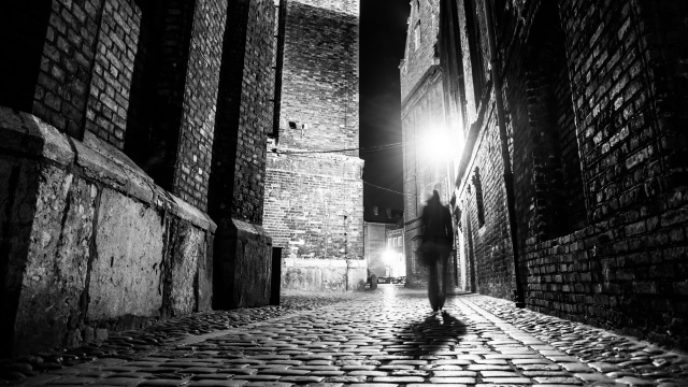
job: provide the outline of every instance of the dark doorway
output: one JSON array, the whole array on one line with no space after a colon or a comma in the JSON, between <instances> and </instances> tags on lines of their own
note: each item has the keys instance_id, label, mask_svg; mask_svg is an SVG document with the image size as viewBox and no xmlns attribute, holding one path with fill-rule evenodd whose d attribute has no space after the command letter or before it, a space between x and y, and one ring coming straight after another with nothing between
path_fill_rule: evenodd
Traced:
<instances>
[{"instance_id":1,"label":"dark doorway","mask_svg":"<svg viewBox=\"0 0 688 387\"><path fill-rule=\"evenodd\" d=\"M272 271L271 286L271 290L270 305L280 305L281 275L281 265L282 247L272 247Z\"/></svg>"}]
</instances>

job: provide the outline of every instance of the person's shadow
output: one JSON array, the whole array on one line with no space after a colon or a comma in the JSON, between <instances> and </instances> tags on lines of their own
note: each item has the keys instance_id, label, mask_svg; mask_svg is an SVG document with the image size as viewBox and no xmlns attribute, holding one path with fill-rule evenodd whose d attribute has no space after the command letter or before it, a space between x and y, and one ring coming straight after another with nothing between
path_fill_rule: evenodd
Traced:
<instances>
[{"instance_id":1,"label":"person's shadow","mask_svg":"<svg viewBox=\"0 0 688 387\"><path fill-rule=\"evenodd\" d=\"M445 352L449 353L460 342L461 338L466 332L466 328L465 324L445 311L440 314L431 314L421 322L414 323L408 326L404 331L404 336L411 341L405 342L410 345L406 353L419 356L424 355L439 355Z\"/></svg>"}]
</instances>

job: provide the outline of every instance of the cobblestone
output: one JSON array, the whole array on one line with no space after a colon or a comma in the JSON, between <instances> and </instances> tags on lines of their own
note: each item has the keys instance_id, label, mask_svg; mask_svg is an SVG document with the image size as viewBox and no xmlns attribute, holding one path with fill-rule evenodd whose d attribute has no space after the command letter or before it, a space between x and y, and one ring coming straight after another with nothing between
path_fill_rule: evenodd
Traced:
<instances>
[{"instance_id":1,"label":"cobblestone","mask_svg":"<svg viewBox=\"0 0 688 387\"><path fill-rule=\"evenodd\" d=\"M509 302L478 295L460 295L448 299L445 314L433 316L422 291L381 286L377 291L353 294L342 298L286 298L283 306L193 315L183 319L173 320L136 332L121 333L98 346L108 355L79 358L77 349L64 353L60 362L45 355L14 361L5 376L22 376L23 385L180 386L341 386L418 386L438 384L492 387L503 386L653 386L657 387L688 386L688 356L600 329L515 308ZM58 363L59 369L38 368L39 360Z\"/></svg>"}]
</instances>

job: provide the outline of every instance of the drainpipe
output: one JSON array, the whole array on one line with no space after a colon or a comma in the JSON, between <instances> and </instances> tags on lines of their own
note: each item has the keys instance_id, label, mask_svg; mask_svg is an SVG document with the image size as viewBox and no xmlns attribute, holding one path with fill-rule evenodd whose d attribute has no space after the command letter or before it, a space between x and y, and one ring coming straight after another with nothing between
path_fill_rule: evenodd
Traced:
<instances>
[{"instance_id":1,"label":"drainpipe","mask_svg":"<svg viewBox=\"0 0 688 387\"><path fill-rule=\"evenodd\" d=\"M506 195L507 209L510 227L510 235L512 243L515 283L515 287L513 298L516 307L525 307L525 301L522 280L519 270L519 250L517 234L517 224L515 211L514 180L513 172L508 147L501 79L499 72L493 20L492 5L492 1L484 1L487 26L487 33L492 77L495 95L500 140L501 144L501 153L504 170L503 176Z\"/></svg>"}]
</instances>

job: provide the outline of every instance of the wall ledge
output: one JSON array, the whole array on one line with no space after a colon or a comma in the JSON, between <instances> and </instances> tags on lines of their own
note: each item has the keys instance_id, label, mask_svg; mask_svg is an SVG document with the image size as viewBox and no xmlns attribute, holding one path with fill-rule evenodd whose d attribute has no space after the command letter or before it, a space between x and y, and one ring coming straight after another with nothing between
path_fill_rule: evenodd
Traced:
<instances>
[{"instance_id":1,"label":"wall ledge","mask_svg":"<svg viewBox=\"0 0 688 387\"><path fill-rule=\"evenodd\" d=\"M120 150L101 140L90 133L86 133L84 141L80 141L60 132L54 127L31 114L0 106L0 151L8 155L48 161L101 184L106 187L147 204L167 210L198 227L215 233L216 225L207 214L155 184L150 177Z\"/></svg>"}]
</instances>

